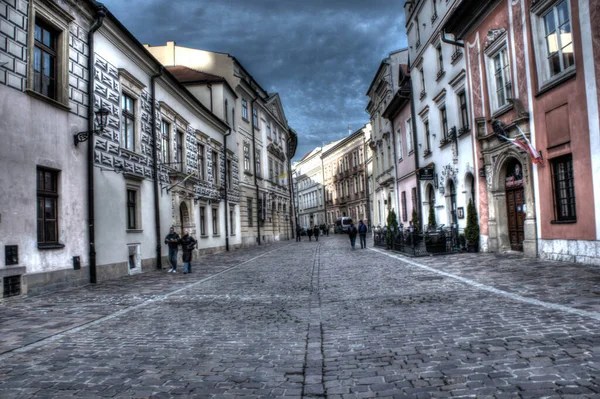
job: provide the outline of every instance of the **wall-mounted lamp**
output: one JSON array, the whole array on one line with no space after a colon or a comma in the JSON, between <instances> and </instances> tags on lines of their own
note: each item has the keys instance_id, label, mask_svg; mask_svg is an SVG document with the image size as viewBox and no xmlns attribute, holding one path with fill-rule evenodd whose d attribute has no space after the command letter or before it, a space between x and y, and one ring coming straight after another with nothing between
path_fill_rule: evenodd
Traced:
<instances>
[{"instance_id":1,"label":"wall-mounted lamp","mask_svg":"<svg viewBox=\"0 0 600 399\"><path fill-rule=\"evenodd\" d=\"M436 134L435 133L433 134L432 135L434 139L436 138Z\"/></svg>"},{"instance_id":2,"label":"wall-mounted lamp","mask_svg":"<svg viewBox=\"0 0 600 399\"><path fill-rule=\"evenodd\" d=\"M77 146L79 142L83 142L87 141L91 134L102 132L107 124L108 116L110 114L110 110L102 105L101 108L95 111L95 124L100 128L92 131L79 132L74 135L74 145Z\"/></svg>"},{"instance_id":3,"label":"wall-mounted lamp","mask_svg":"<svg viewBox=\"0 0 600 399\"><path fill-rule=\"evenodd\" d=\"M418 144L420 148L422 147L422 143L420 143Z\"/></svg>"},{"instance_id":4,"label":"wall-mounted lamp","mask_svg":"<svg viewBox=\"0 0 600 399\"><path fill-rule=\"evenodd\" d=\"M480 177L484 177L485 179L486 175L486 172L485 167L481 167L479 170L479 175Z\"/></svg>"}]
</instances>

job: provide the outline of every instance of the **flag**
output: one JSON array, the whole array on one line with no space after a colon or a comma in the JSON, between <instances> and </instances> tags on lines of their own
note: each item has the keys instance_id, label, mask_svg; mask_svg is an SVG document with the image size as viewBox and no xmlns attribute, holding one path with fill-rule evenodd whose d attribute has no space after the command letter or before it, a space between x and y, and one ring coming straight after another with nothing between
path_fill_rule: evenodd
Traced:
<instances>
[{"instance_id":1,"label":"flag","mask_svg":"<svg viewBox=\"0 0 600 399\"><path fill-rule=\"evenodd\" d=\"M525 141L527 146L527 149L525 149L530 155L532 159L532 162L536 164L540 163L543 164L543 159L536 149L535 148L527 138L519 126L517 124L517 128L521 134Z\"/></svg>"},{"instance_id":2,"label":"flag","mask_svg":"<svg viewBox=\"0 0 600 399\"><path fill-rule=\"evenodd\" d=\"M526 152L531 156L532 161L534 164L543 163L543 159L527 138L521 129L517 126L516 126L524 140L517 138L510 138L505 135L506 132L499 121L495 121L493 124L494 130L498 137L506 141L507 141Z\"/></svg>"}]
</instances>

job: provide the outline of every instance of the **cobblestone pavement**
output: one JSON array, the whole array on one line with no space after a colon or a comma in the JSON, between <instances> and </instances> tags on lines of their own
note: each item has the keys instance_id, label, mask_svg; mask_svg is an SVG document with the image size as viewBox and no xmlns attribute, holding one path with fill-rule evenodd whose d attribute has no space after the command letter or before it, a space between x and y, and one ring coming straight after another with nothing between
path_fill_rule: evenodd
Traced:
<instances>
[{"instance_id":1,"label":"cobblestone pavement","mask_svg":"<svg viewBox=\"0 0 600 399\"><path fill-rule=\"evenodd\" d=\"M202 257L189 275L152 272L64 292L0 302L0 398L326 398L335 399L380 397L393 398L600 398L600 268L529 259L513 254L461 254L424 258L408 258L382 249L351 250L347 237L331 235L316 242L284 242Z\"/></svg>"}]
</instances>

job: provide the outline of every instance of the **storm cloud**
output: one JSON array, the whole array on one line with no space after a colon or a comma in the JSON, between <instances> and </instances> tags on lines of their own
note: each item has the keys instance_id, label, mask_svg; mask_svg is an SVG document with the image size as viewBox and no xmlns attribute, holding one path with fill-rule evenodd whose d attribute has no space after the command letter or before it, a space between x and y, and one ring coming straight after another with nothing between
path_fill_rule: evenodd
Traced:
<instances>
[{"instance_id":1,"label":"storm cloud","mask_svg":"<svg viewBox=\"0 0 600 399\"><path fill-rule=\"evenodd\" d=\"M168 41L175 41L178 45L232 54L266 91L280 93L288 123L298 132L299 144L295 159L299 159L315 147L338 139L348 134L348 125L354 131L368 122L369 117L365 110L368 100L366 93L382 59L390 52L407 46L403 1L391 0L228 0L210 1L186 0L105 0L104 4L141 42L153 45L163 45Z\"/></svg>"}]
</instances>

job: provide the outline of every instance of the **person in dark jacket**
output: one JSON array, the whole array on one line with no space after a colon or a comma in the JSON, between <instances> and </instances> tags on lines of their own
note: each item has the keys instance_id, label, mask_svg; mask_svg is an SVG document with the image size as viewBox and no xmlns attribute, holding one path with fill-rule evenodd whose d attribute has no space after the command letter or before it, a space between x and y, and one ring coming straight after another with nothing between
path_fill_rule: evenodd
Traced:
<instances>
[{"instance_id":1,"label":"person in dark jacket","mask_svg":"<svg viewBox=\"0 0 600 399\"><path fill-rule=\"evenodd\" d=\"M350 236L350 241L352 249L355 249L355 245L356 237L358 233L357 229L352 222L348 231L349 238Z\"/></svg>"},{"instance_id":2,"label":"person in dark jacket","mask_svg":"<svg viewBox=\"0 0 600 399\"><path fill-rule=\"evenodd\" d=\"M359 235L361 248L366 248L366 238L367 232L368 230L366 225L364 224L362 220L359 221L358 229L358 233Z\"/></svg>"},{"instance_id":3,"label":"person in dark jacket","mask_svg":"<svg viewBox=\"0 0 600 399\"><path fill-rule=\"evenodd\" d=\"M309 241L312 241L313 229L312 227L308 227L307 230L307 235L309 239Z\"/></svg>"},{"instance_id":4,"label":"person in dark jacket","mask_svg":"<svg viewBox=\"0 0 600 399\"><path fill-rule=\"evenodd\" d=\"M192 273L191 266L192 256L192 252L198 242L192 237L191 237L187 231L184 231L184 234L180 241L182 246L183 254L182 259L184 263L184 269L183 274Z\"/></svg>"},{"instance_id":5,"label":"person in dark jacket","mask_svg":"<svg viewBox=\"0 0 600 399\"><path fill-rule=\"evenodd\" d=\"M299 242L301 241L301 237L303 230L299 225L297 225L296 230L296 241Z\"/></svg>"},{"instance_id":6,"label":"person in dark jacket","mask_svg":"<svg viewBox=\"0 0 600 399\"><path fill-rule=\"evenodd\" d=\"M315 227L314 225L313 232L316 240L317 242L320 234L320 232L319 225L318 227L315 223Z\"/></svg>"},{"instance_id":7,"label":"person in dark jacket","mask_svg":"<svg viewBox=\"0 0 600 399\"><path fill-rule=\"evenodd\" d=\"M168 259L171 265L171 269L168 272L176 273L177 262L178 248L180 240L179 235L175 231L174 227L170 227L170 233L166 237L164 242L168 245Z\"/></svg>"}]
</instances>

